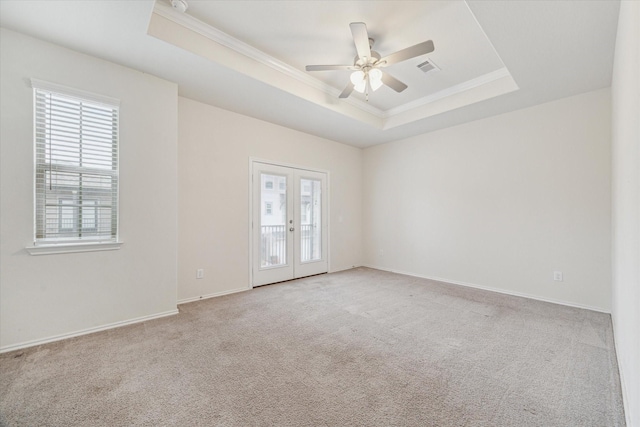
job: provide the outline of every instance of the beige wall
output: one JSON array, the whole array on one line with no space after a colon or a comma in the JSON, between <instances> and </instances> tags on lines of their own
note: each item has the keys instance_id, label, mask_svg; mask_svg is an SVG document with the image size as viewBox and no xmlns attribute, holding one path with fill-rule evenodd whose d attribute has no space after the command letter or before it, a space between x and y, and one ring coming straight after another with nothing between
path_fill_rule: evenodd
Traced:
<instances>
[{"instance_id":1,"label":"beige wall","mask_svg":"<svg viewBox=\"0 0 640 427\"><path fill-rule=\"evenodd\" d=\"M0 230L0 350L173 312L177 302L247 289L249 284L248 190L250 157L330 171L330 269L337 272L360 264L603 310L611 308L610 91L606 89L362 150L178 97L176 84L2 29L0 88L2 92ZM125 245L118 251L30 257L23 248L32 242L32 93L26 82L33 77L121 99L121 237ZM629 98L623 96L632 78L625 57L617 58L614 113L620 151L613 159L625 163L634 137L625 136L634 119L620 112L628 109ZM617 297L618 335L627 337L621 359L637 356L637 343L626 325L635 321L629 285L619 278L613 295ZM625 238L629 225L613 218L621 248L638 241ZM618 183L627 182L639 165L622 168L613 161ZM564 282L552 281L553 270L564 271ZM626 261L619 273L630 274L632 262ZM637 367L629 362L627 371L637 379ZM636 200L626 191L618 203ZM197 268L205 269L205 279L195 279ZM628 30L618 38L629 41Z\"/></svg>"},{"instance_id":2,"label":"beige wall","mask_svg":"<svg viewBox=\"0 0 640 427\"><path fill-rule=\"evenodd\" d=\"M620 9L612 85L612 150L613 164L612 191L613 227L612 231L613 261L613 304L612 313L621 380L628 426L640 426L640 1L622 1Z\"/></svg>"},{"instance_id":3,"label":"beige wall","mask_svg":"<svg viewBox=\"0 0 640 427\"><path fill-rule=\"evenodd\" d=\"M458 283L467 284L607 311L610 307L610 90L605 89L370 148L364 150L364 264L370 266ZM552 281L555 269L564 272L564 282Z\"/></svg>"},{"instance_id":4,"label":"beige wall","mask_svg":"<svg viewBox=\"0 0 640 427\"><path fill-rule=\"evenodd\" d=\"M177 255L177 85L154 77L13 32L2 29L0 37L0 91L1 95L0 180L0 351L106 327L136 319L172 313L176 311ZM24 248L33 244L33 94L28 82L31 77L119 99L121 103L120 144L120 236L124 244L120 250L112 251L30 256Z\"/></svg>"},{"instance_id":5,"label":"beige wall","mask_svg":"<svg viewBox=\"0 0 640 427\"><path fill-rule=\"evenodd\" d=\"M248 289L249 283L249 157L329 171L330 185L329 191L330 221L329 237L330 271L336 271L361 265L361 238L362 150L227 111L184 98L179 98L178 111L179 143L179 259L178 301ZM205 279L195 279L198 267L205 270Z\"/></svg>"}]
</instances>

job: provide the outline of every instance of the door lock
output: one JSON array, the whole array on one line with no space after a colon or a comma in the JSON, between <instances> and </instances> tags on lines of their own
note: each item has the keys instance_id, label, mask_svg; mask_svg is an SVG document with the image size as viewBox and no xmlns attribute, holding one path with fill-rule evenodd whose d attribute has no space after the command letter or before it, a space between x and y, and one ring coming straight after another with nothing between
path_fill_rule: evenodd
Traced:
<instances>
[{"instance_id":1,"label":"door lock","mask_svg":"<svg viewBox=\"0 0 640 427\"><path fill-rule=\"evenodd\" d=\"M288 230L292 232L294 231L294 228L292 227Z\"/></svg>"}]
</instances>

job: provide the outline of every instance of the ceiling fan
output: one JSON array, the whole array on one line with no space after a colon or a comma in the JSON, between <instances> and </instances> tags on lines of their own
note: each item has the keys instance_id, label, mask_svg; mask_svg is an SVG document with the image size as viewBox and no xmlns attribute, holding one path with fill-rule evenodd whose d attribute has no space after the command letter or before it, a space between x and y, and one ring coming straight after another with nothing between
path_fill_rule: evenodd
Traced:
<instances>
[{"instance_id":1,"label":"ceiling fan","mask_svg":"<svg viewBox=\"0 0 640 427\"><path fill-rule=\"evenodd\" d=\"M429 40L401 50L387 56L383 57L376 51L371 50L374 40L369 37L365 23L359 22L350 23L350 27L357 52L353 65L309 65L305 66L306 71L349 70L353 71L348 84L338 98L347 98L355 90L366 95L368 101L368 87L374 92L384 84L397 92L401 92L406 89L407 85L384 71L381 68L419 56L433 52L434 48L433 41Z\"/></svg>"}]
</instances>

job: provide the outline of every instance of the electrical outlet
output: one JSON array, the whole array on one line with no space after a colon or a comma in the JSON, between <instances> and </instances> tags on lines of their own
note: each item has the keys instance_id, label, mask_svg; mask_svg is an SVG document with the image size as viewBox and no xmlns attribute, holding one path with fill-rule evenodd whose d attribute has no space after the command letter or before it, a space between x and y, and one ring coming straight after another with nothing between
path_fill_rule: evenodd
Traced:
<instances>
[{"instance_id":1,"label":"electrical outlet","mask_svg":"<svg viewBox=\"0 0 640 427\"><path fill-rule=\"evenodd\" d=\"M553 273L553 277L554 281L563 281L563 273L560 271L554 271Z\"/></svg>"},{"instance_id":2,"label":"electrical outlet","mask_svg":"<svg viewBox=\"0 0 640 427\"><path fill-rule=\"evenodd\" d=\"M197 269L196 274L196 279L200 279L204 278L204 269Z\"/></svg>"}]
</instances>

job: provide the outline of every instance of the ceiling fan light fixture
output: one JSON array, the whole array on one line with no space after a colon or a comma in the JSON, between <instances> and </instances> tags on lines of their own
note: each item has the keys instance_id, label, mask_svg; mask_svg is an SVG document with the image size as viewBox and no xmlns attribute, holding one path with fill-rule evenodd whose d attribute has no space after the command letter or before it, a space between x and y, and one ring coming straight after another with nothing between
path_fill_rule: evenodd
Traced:
<instances>
[{"instance_id":1,"label":"ceiling fan light fixture","mask_svg":"<svg viewBox=\"0 0 640 427\"><path fill-rule=\"evenodd\" d=\"M370 84L372 90L375 91L380 88L383 84L382 79L382 71L376 68L372 68L368 73L369 84Z\"/></svg>"},{"instance_id":2,"label":"ceiling fan light fixture","mask_svg":"<svg viewBox=\"0 0 640 427\"><path fill-rule=\"evenodd\" d=\"M354 85L354 90L360 93L364 93L366 89L366 80L363 80L357 84Z\"/></svg>"},{"instance_id":3,"label":"ceiling fan light fixture","mask_svg":"<svg viewBox=\"0 0 640 427\"><path fill-rule=\"evenodd\" d=\"M354 90L355 90L360 93L364 93L364 92L366 88L366 76L364 72L360 70L353 72L350 77L351 81L354 86Z\"/></svg>"}]
</instances>

